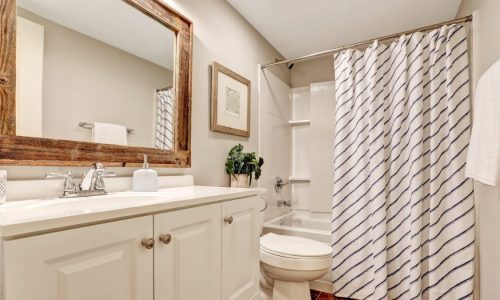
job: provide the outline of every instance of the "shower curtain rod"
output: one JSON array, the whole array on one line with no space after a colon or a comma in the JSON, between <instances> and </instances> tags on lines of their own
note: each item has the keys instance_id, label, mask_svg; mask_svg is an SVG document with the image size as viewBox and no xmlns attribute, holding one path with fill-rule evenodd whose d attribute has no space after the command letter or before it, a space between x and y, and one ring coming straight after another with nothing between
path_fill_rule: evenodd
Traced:
<instances>
[{"instance_id":1,"label":"shower curtain rod","mask_svg":"<svg viewBox=\"0 0 500 300\"><path fill-rule=\"evenodd\" d=\"M288 63L296 62L301 61L332 54L351 48L356 48L373 42L377 40L381 41L396 38L402 35L409 34L416 32L423 31L428 31L433 30L445 25L457 24L462 23L471 22L473 18L471 14L468 16L464 17L439 23L415 29L398 33L376 38L365 41L343 46L338 48L327 50L306 55L290 59L283 60L272 63L269 63L261 66L262 69L273 66Z\"/></svg>"}]
</instances>

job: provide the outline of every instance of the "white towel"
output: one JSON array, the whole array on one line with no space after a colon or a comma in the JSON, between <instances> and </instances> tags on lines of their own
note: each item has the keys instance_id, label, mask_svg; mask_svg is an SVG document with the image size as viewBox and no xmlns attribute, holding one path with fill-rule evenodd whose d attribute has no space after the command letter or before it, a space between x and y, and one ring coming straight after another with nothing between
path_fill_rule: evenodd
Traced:
<instances>
[{"instance_id":1,"label":"white towel","mask_svg":"<svg viewBox=\"0 0 500 300\"><path fill-rule=\"evenodd\" d=\"M466 176L488 185L500 185L500 61L498 61L481 77L478 83L476 92L472 133L468 153L466 169Z\"/></svg>"},{"instance_id":2,"label":"white towel","mask_svg":"<svg viewBox=\"0 0 500 300\"><path fill-rule=\"evenodd\" d=\"M127 129L125 126L114 124L107 123L95 122L93 127L92 134L92 138L93 142L98 143L112 144L121 145L128 145L127 138Z\"/></svg>"}]
</instances>

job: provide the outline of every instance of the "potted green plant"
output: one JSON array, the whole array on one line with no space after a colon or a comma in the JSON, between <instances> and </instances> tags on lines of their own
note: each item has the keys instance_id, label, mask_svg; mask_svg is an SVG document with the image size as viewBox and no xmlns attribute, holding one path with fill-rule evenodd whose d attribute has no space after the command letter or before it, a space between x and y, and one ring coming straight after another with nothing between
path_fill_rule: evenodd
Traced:
<instances>
[{"instance_id":1,"label":"potted green plant","mask_svg":"<svg viewBox=\"0 0 500 300\"><path fill-rule=\"evenodd\" d=\"M252 180L252 175L257 181L261 175L261 168L264 163L262 156L257 159L255 152L247 153L243 153L243 146L240 144L238 144L229 151L225 166L226 173L230 175L231 183L231 187L250 187Z\"/></svg>"}]
</instances>

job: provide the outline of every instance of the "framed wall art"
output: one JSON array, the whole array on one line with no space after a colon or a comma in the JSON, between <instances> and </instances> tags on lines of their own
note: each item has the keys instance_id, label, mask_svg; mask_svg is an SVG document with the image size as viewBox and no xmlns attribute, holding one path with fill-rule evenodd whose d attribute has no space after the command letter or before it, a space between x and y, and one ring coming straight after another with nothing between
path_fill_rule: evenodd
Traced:
<instances>
[{"instance_id":1,"label":"framed wall art","mask_svg":"<svg viewBox=\"0 0 500 300\"><path fill-rule=\"evenodd\" d=\"M213 131L246 137L250 137L250 121L251 99L251 82L242 76L214 61L212 68L212 84L211 107L211 130Z\"/></svg>"}]
</instances>

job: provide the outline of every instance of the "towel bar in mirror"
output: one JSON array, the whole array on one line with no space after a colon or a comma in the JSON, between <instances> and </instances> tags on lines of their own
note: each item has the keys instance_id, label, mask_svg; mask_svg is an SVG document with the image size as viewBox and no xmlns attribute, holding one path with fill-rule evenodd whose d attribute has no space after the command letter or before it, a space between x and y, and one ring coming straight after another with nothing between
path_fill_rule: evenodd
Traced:
<instances>
[{"instance_id":1,"label":"towel bar in mirror","mask_svg":"<svg viewBox=\"0 0 500 300\"><path fill-rule=\"evenodd\" d=\"M78 125L80 127L86 129L92 130L94 126L94 124L86 122L79 122ZM133 134L134 130L129 128L126 128L127 133L129 134Z\"/></svg>"},{"instance_id":2,"label":"towel bar in mirror","mask_svg":"<svg viewBox=\"0 0 500 300\"><path fill-rule=\"evenodd\" d=\"M144 154L148 155L151 165L163 167L190 167L191 94L193 26L192 22L160 0L80 0L66 1L44 0L1 0L0 5L0 41L2 46L0 52L0 165L47 165L86 166L91 162L99 161L111 166L140 166ZM126 124L127 134L117 142L109 128L120 126ZM97 122L112 124L107 127L99 126L107 130L97 138L97 133L91 129ZM95 139L102 143L92 143Z\"/></svg>"}]
</instances>

